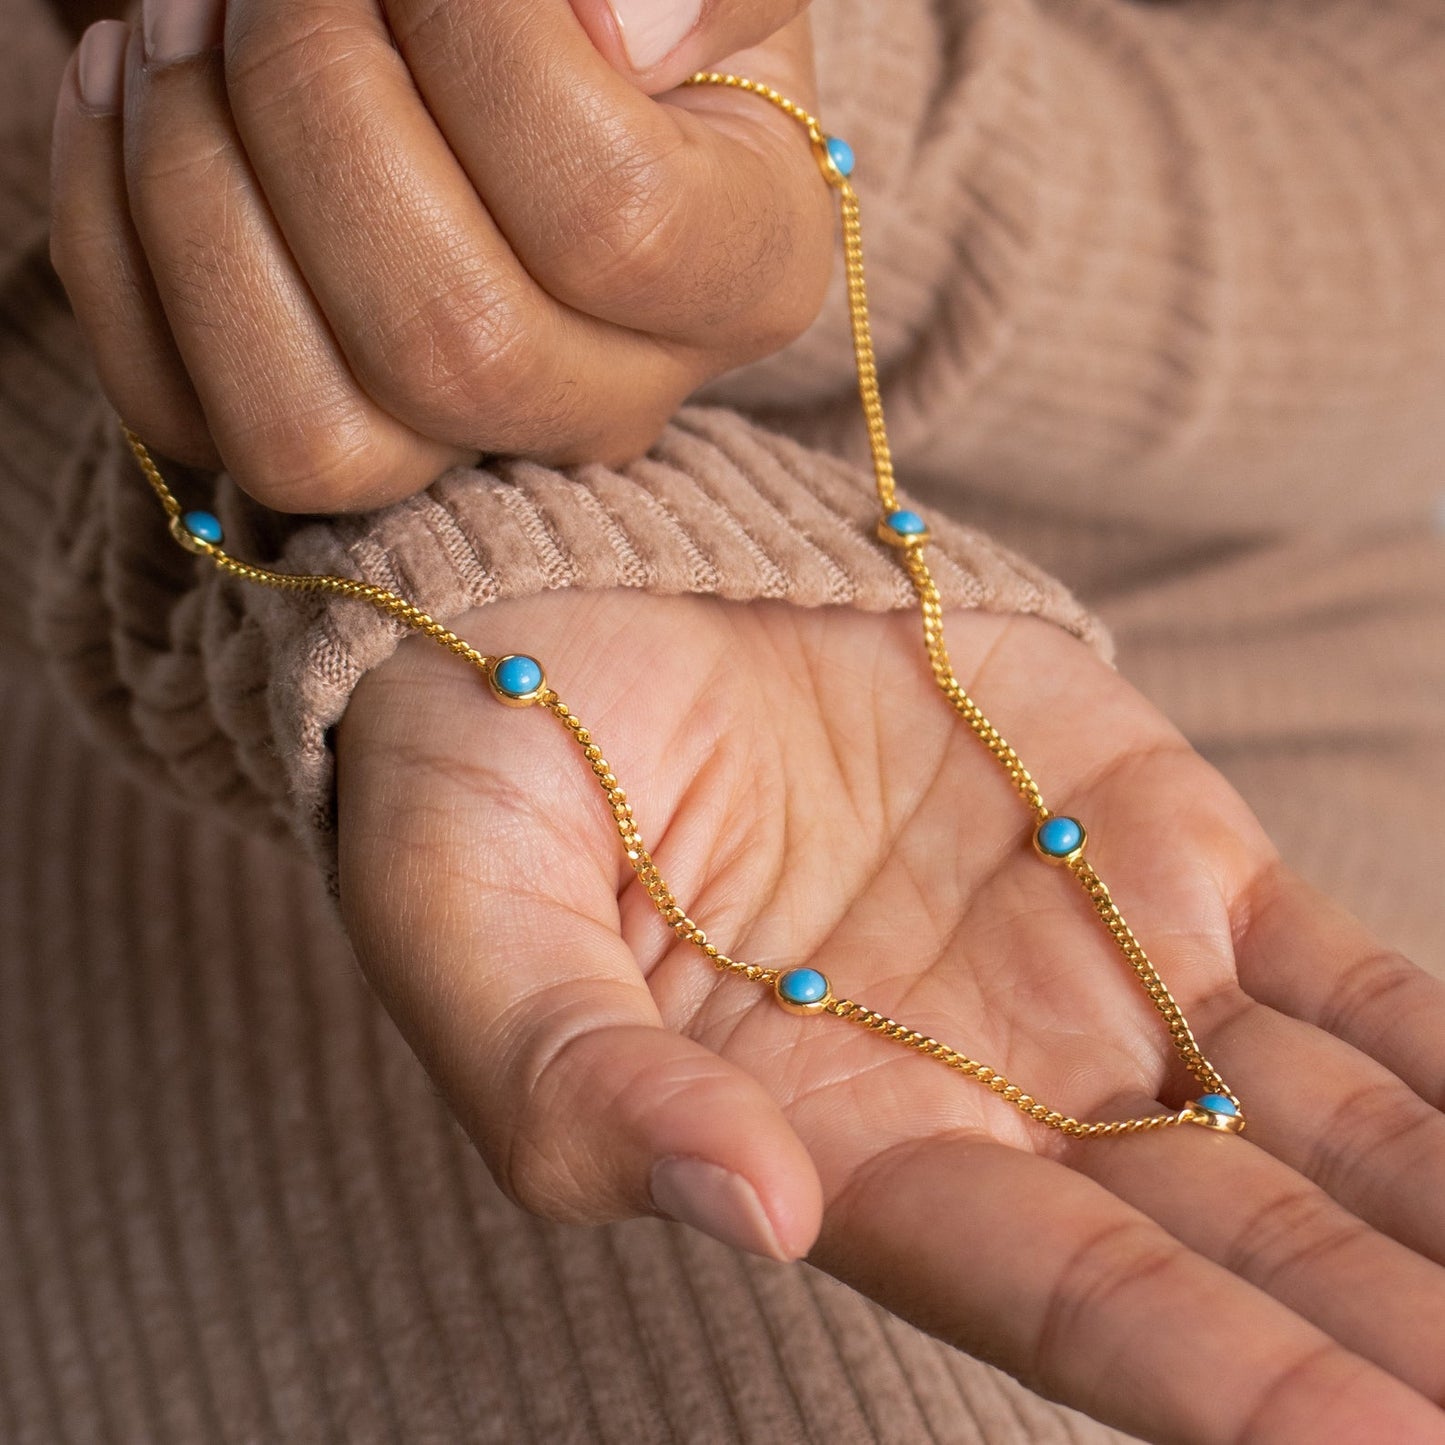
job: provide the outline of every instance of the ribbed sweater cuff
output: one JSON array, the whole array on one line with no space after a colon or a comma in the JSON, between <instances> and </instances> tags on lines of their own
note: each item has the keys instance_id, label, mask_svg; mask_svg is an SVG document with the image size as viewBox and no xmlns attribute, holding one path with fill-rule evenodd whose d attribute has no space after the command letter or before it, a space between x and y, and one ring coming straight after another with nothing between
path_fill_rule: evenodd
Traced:
<instances>
[{"instance_id":1,"label":"ribbed sweater cuff","mask_svg":"<svg viewBox=\"0 0 1445 1445\"><path fill-rule=\"evenodd\" d=\"M449 473L422 495L377 513L323 522L282 518L256 509L229 485L179 477L183 499L217 507L233 554L285 570L341 573L396 589L444 622L486 603L562 588L630 587L661 594L700 594L882 611L913 604L912 591L894 556L871 535L878 515L870 481L853 468L717 409L684 411L647 457L619 470L595 466L562 472L520 461ZM328 740L361 676L389 656L405 633L365 603L333 598L303 599L236 582L173 546L156 503L115 433L114 418L102 415L91 447L69 476L36 616L64 687L126 755L183 796L220 805L248 828L300 834L329 868L334 860L333 759ZM981 534L947 519L936 519L935 573L948 606L1039 615L1109 656L1111 646L1101 625L1060 583Z\"/></svg>"}]
</instances>

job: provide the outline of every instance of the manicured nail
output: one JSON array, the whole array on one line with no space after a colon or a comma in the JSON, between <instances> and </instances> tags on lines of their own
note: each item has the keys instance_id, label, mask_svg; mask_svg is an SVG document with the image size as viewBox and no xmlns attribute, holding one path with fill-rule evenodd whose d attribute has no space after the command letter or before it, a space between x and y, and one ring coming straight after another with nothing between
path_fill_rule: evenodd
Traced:
<instances>
[{"instance_id":1,"label":"manicured nail","mask_svg":"<svg viewBox=\"0 0 1445 1445\"><path fill-rule=\"evenodd\" d=\"M145 55L148 62L159 65L169 64L219 48L222 44L224 25L224 0L143 0L143 32Z\"/></svg>"},{"instance_id":2,"label":"manicured nail","mask_svg":"<svg viewBox=\"0 0 1445 1445\"><path fill-rule=\"evenodd\" d=\"M649 70L670 54L697 25L701 14L702 0L610 0L629 61L637 72Z\"/></svg>"},{"instance_id":3,"label":"manicured nail","mask_svg":"<svg viewBox=\"0 0 1445 1445\"><path fill-rule=\"evenodd\" d=\"M692 1158L675 1157L660 1161L654 1168L650 1182L654 1207L673 1219L689 1225L731 1246L778 1260L791 1259L781 1245L753 1187L744 1178L716 1164Z\"/></svg>"},{"instance_id":4,"label":"manicured nail","mask_svg":"<svg viewBox=\"0 0 1445 1445\"><path fill-rule=\"evenodd\" d=\"M130 31L126 24L115 20L104 20L91 25L83 35L78 49L77 66L77 82L82 104L90 111L98 115L118 114L122 104L124 64Z\"/></svg>"}]
</instances>

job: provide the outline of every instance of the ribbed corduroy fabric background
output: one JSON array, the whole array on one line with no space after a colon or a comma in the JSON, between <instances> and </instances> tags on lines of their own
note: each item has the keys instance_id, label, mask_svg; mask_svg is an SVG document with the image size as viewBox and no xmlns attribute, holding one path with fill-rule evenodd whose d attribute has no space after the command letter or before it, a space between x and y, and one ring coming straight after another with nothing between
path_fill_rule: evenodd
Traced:
<instances>
[{"instance_id":1,"label":"ribbed corduroy fabric background","mask_svg":"<svg viewBox=\"0 0 1445 1445\"><path fill-rule=\"evenodd\" d=\"M50 97L66 47L38 0L4 0L11 26L0 64L0 568L0 1340L0 1437L7 1441L980 1441L991 1445L1116 1439L932 1341L806 1268L772 1267L655 1220L595 1231L538 1224L504 1202L357 975L313 866L254 832L284 811L324 826L324 781L267 746L315 735L389 638L337 613L296 615L206 584L152 532L144 493L130 491L44 253L44 164ZM963 516L955 598L1044 611L1098 639L1103 633L1039 567L1069 583L1114 633L1120 665L1243 790L1291 862L1422 962L1445 973L1437 864L1445 788L1445 545L1431 510L1445 485L1444 23L1431 0L1219 0L1136 6L1117 0L959 0L946 6L819 4L826 112L859 146L892 411L914 492ZM459 474L424 503L296 541L463 601L562 584L720 586L817 605L869 599L867 563L845 545L853 506L838 465L714 412L695 412L651 463L626 477ZM713 391L798 438L856 459L858 442L837 302L792 352ZM631 566L606 521L651 486L711 494L712 509ZM189 737L230 740L230 789L203 788L222 811L183 812L166 795L199 785L154 760ZM65 612L67 701L49 687L24 607L41 538L51 538L44 598ZM829 545L788 556L724 546L802 508ZM533 507L512 554L439 545L517 500ZM303 802L281 802L288 765Z\"/></svg>"}]
</instances>

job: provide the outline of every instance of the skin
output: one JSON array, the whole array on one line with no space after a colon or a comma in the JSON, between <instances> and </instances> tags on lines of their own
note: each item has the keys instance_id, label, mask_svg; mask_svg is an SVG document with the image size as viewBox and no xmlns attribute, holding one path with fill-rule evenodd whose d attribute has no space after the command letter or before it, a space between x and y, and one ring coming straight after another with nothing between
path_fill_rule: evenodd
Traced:
<instances>
[{"instance_id":1,"label":"skin","mask_svg":"<svg viewBox=\"0 0 1445 1445\"><path fill-rule=\"evenodd\" d=\"M978 1084L837 1019L790 1017L757 985L721 976L665 927L626 866L605 803L576 745L548 714L501 709L472 672L419 639L363 680L339 733L342 905L368 977L504 1186L528 1210L590 1222L647 1211L650 1162L683 1151L748 1178L784 1243L918 1324L1004 1367L1038 1390L1150 1439L1190 1442L1445 1440L1445 1116L1445 990L1288 871L1241 799L1160 714L1089 650L1048 623L965 613L947 625L956 671L1027 761L1053 807L1086 820L1092 858L1250 1116L1247 1135L1225 1138L1192 1126L1118 1141L1075 1141L1031 1123ZM1178 1108L1196 1092L1143 993L1072 881L1033 857L1028 814L1000 771L931 684L914 618L613 593L510 601L463 618L461 631L486 651L531 650L602 746L678 899L724 949L750 963L819 966L846 993L985 1060L1055 1107L1092 1119Z\"/></svg>"},{"instance_id":2,"label":"skin","mask_svg":"<svg viewBox=\"0 0 1445 1445\"><path fill-rule=\"evenodd\" d=\"M836 1019L795 1019L673 938L631 876L594 780L553 718L498 708L468 669L417 639L361 682L337 738L343 908L366 975L512 1198L550 1218L594 1222L654 1211L650 1171L661 1158L701 1158L747 1182L780 1257L802 1256L1051 1396L1154 1440L1445 1441L1445 991L1286 870L1246 806L1159 713L1086 648L1039 620L967 614L949 620L955 668L1035 772L1052 807L1084 818L1095 862L1251 1117L1238 1140L1187 1127L1119 1141L1075 1142L1031 1123L977 1084ZM807 37L788 6L723 5L653 74L630 75L604 6L333 4L232 0L224 49L157 66L126 36L123 111L83 104L71 66L57 115L55 256L113 402L163 452L228 468L263 503L304 511L366 506L417 490L450 462L497 449L565 461L633 456L701 379L775 348L810 322L824 283L834 220L812 158L792 122L747 96L668 90L694 68L717 60L811 100ZM604 747L679 898L722 947L752 963L820 966L837 988L981 1058L1054 1107L1088 1118L1179 1107L1192 1092L1156 1016L1072 881L1032 857L1023 805L928 680L913 618L617 593L509 601L455 624L483 650L534 652ZM546 86L596 102L587 127Z\"/></svg>"},{"instance_id":3,"label":"skin","mask_svg":"<svg viewBox=\"0 0 1445 1445\"><path fill-rule=\"evenodd\" d=\"M115 51L121 96L87 104L72 63L57 108L51 253L116 408L164 454L195 465L225 465L241 487L271 508L306 512L368 508L418 492L449 465L495 452L559 463L627 460L644 453L683 399L711 377L781 348L815 319L831 267L832 203L799 125L756 97L709 88L648 95L690 73L689 48L644 78L618 73L567 5L495 0L485 6L366 0L234 0L198 52L171 59L148 53L142 24L127 34L118 22L82 44ZM754 48L713 54L811 105L813 88L807 21L796 21ZM711 43L747 39L761 22L753 21Z\"/></svg>"}]
</instances>

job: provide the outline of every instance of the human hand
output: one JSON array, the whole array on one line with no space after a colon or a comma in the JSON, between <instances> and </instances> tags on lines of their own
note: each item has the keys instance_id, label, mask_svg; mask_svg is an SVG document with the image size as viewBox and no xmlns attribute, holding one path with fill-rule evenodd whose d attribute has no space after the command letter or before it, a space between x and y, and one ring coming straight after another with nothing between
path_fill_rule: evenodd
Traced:
<instances>
[{"instance_id":1,"label":"human hand","mask_svg":"<svg viewBox=\"0 0 1445 1445\"><path fill-rule=\"evenodd\" d=\"M813 82L804 0L730 0L687 28L689 0L618 0L635 18L624 34L604 0L491 0L228 0L208 0L146 0L143 26L104 21L87 34L61 88L54 153L53 255L113 405L160 452L197 465L223 464L256 499L286 511L331 511L373 507L420 490L451 464L487 451L556 462L623 461L645 452L681 401L707 379L780 348L807 327L820 307L832 258L833 204L801 127L766 102L731 90L673 88L698 66L725 61L811 105Z\"/></svg>"},{"instance_id":2,"label":"human hand","mask_svg":"<svg viewBox=\"0 0 1445 1445\"><path fill-rule=\"evenodd\" d=\"M1187 1126L1120 1139L1074 1140L1034 1124L975 1082L834 1017L790 1017L757 984L718 974L663 924L623 858L607 807L576 744L549 714L501 709L472 671L419 639L363 680L339 731L341 901L366 974L505 1189L528 1210L576 1222L667 1212L759 1253L811 1259L904 1316L1071 1405L1148 1438L1189 1441L1436 1442L1444 1439L1445 1278L1445 992L1284 868L1244 803L1159 713L1087 649L1044 621L966 613L948 621L957 674L1018 749L1053 807L1086 821L1092 858L1250 1117L1241 1138ZM750 964L821 967L836 989L987 1062L1054 1107L1090 1120L1177 1108L1194 1093L1157 1015L1073 880L1033 858L1030 813L931 683L913 613L889 616L617 592L558 594L484 608L458 625L483 650L532 652L605 751L676 896L718 945Z\"/></svg>"}]
</instances>

